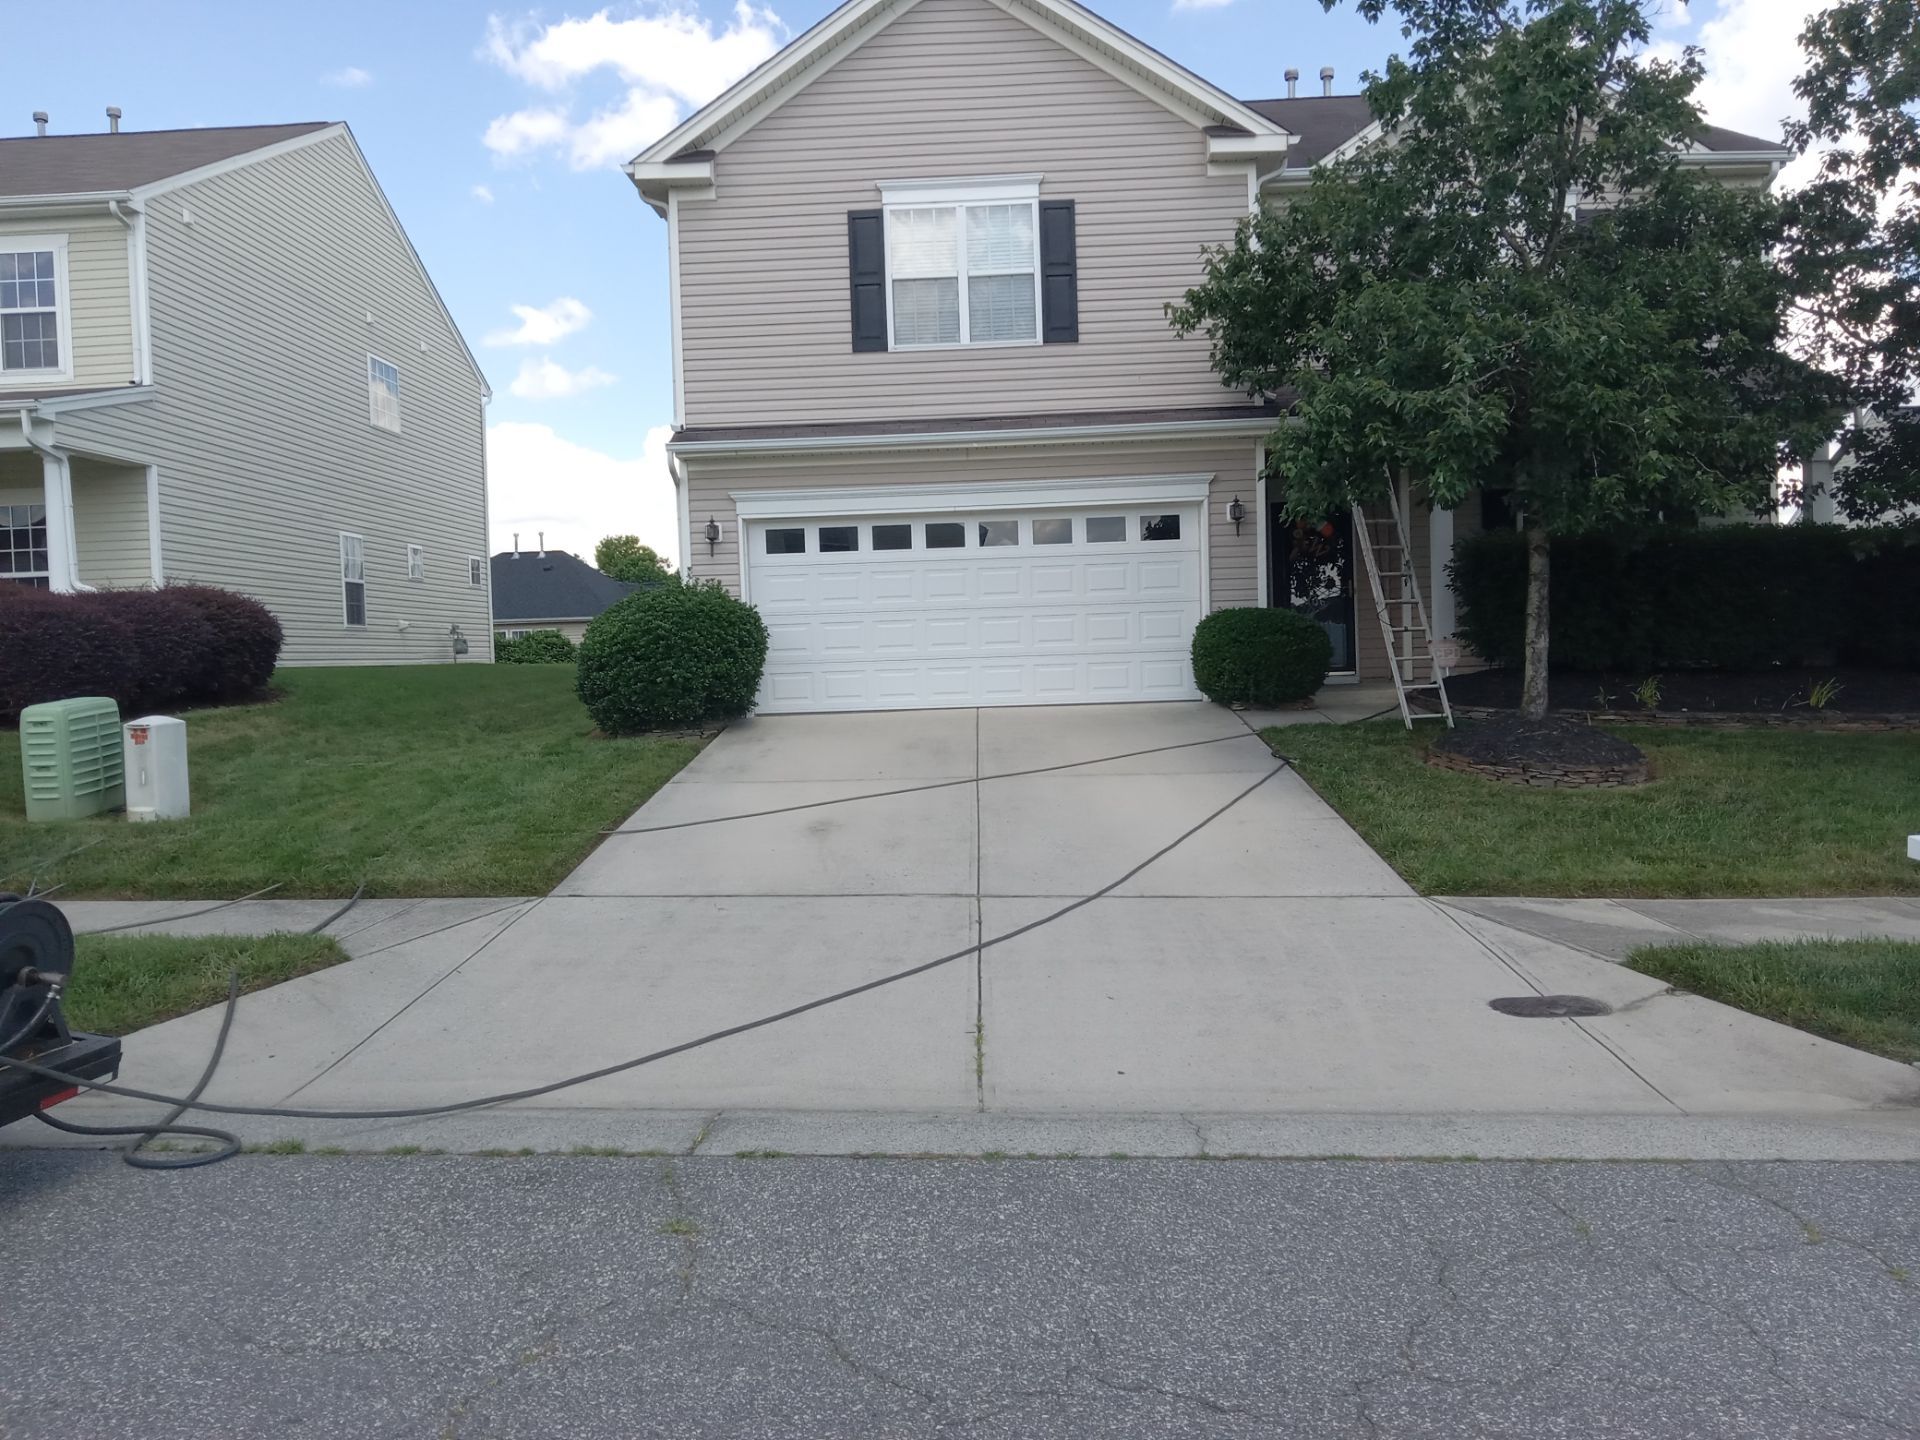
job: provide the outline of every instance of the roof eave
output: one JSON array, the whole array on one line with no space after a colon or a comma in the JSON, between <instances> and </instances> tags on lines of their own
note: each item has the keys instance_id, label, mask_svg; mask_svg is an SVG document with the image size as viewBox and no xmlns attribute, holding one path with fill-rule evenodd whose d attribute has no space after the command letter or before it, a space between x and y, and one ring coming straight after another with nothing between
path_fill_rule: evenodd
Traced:
<instances>
[{"instance_id":1,"label":"roof eave","mask_svg":"<svg viewBox=\"0 0 1920 1440\"><path fill-rule=\"evenodd\" d=\"M115 191L77 192L58 194L11 196L0 196L0 211L47 211L106 210L115 203L124 204L131 202L133 192L124 189Z\"/></svg>"}]
</instances>

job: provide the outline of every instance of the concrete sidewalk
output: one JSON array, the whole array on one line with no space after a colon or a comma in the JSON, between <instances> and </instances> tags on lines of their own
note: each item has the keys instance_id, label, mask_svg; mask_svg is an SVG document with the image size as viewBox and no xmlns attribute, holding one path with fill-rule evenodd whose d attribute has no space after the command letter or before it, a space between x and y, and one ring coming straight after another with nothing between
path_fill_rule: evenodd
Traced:
<instances>
[{"instance_id":1,"label":"concrete sidewalk","mask_svg":"<svg viewBox=\"0 0 1920 1440\"><path fill-rule=\"evenodd\" d=\"M769 717L731 727L545 900L369 902L336 923L353 962L246 998L212 1099L350 1109L449 1103L612 1064L953 954L954 962L777 1024L513 1108L403 1122L243 1120L243 1134L330 1144L803 1150L813 1152L1040 1150L1049 1152L1920 1157L1920 1072L1692 997L1677 995L1495 901L1430 902L1411 890L1231 713L1202 704ZM129 1082L177 1093L199 1074L220 1017L203 1011L128 1038ZM253 902L193 919L184 901L147 912L162 929L243 931L316 924L336 902ZM1532 993L1584 993L1616 1008L1594 1019L1517 1019L1489 1009L1490 999ZM126 1118L131 1106L99 1096L71 1107L75 1119ZM1204 826L1097 902L1082 903L1197 826ZM79 926L116 923L99 903L74 904Z\"/></svg>"},{"instance_id":2,"label":"concrete sidewalk","mask_svg":"<svg viewBox=\"0 0 1920 1440\"><path fill-rule=\"evenodd\" d=\"M1920 899L1894 897L1782 899L1563 899L1528 897L1441 897L1439 902L1455 912L1498 924L1504 929L1615 960L1642 946L1707 942L1733 945L1772 940L1878 937L1920 941Z\"/></svg>"}]
</instances>

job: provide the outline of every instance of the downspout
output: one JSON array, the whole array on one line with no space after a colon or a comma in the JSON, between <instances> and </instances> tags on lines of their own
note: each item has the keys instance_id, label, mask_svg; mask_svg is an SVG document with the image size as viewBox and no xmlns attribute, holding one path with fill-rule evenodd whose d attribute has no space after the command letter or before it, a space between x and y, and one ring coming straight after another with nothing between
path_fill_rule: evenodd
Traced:
<instances>
[{"instance_id":1,"label":"downspout","mask_svg":"<svg viewBox=\"0 0 1920 1440\"><path fill-rule=\"evenodd\" d=\"M136 209L130 214L123 210L119 198L107 201L108 212L126 228L128 233L129 283L134 379L136 384L150 384L152 380L150 317L148 309L144 212Z\"/></svg>"},{"instance_id":2,"label":"downspout","mask_svg":"<svg viewBox=\"0 0 1920 1440\"><path fill-rule=\"evenodd\" d=\"M36 438L32 430L33 409L22 406L16 413L23 437L30 448L43 457L43 499L50 514L57 509L63 533L61 551L65 579L75 592L95 593L95 588L81 581L78 574L76 535L73 509L70 458L65 452ZM51 461L60 476L58 496L46 494L47 461Z\"/></svg>"}]
</instances>

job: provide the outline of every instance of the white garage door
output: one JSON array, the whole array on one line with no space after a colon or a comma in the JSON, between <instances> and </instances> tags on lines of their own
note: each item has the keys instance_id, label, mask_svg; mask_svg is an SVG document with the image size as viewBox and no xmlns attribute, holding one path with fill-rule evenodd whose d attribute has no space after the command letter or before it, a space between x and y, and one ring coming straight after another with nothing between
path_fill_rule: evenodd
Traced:
<instances>
[{"instance_id":1,"label":"white garage door","mask_svg":"<svg viewBox=\"0 0 1920 1440\"><path fill-rule=\"evenodd\" d=\"M771 644L758 707L765 712L1195 699L1188 646L1202 611L1201 506L1165 503L1148 506L755 519L745 524L748 594L768 626Z\"/></svg>"}]
</instances>

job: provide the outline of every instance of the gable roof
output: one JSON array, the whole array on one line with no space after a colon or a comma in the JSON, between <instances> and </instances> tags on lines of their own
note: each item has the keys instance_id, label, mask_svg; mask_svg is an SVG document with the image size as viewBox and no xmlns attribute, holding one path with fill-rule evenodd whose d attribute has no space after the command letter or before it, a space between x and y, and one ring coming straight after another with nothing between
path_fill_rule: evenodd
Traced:
<instances>
[{"instance_id":1,"label":"gable roof","mask_svg":"<svg viewBox=\"0 0 1920 1440\"><path fill-rule=\"evenodd\" d=\"M321 130L336 122L305 122L286 124L0 138L0 196L19 198L38 196L122 193Z\"/></svg>"},{"instance_id":2,"label":"gable roof","mask_svg":"<svg viewBox=\"0 0 1920 1440\"><path fill-rule=\"evenodd\" d=\"M493 621L497 624L531 621L589 620L637 589L637 585L613 579L566 551L550 550L543 553L523 550L492 555L490 565Z\"/></svg>"},{"instance_id":3,"label":"gable roof","mask_svg":"<svg viewBox=\"0 0 1920 1440\"><path fill-rule=\"evenodd\" d=\"M696 158L689 153L714 148L715 142L732 139L887 24L912 8L918 0L848 0L842 5L644 151L625 167L638 183L643 168ZM1202 125L1220 125L1250 136L1286 137L1285 129L1073 0L985 0L1009 14L1048 34L1145 94Z\"/></svg>"}]
</instances>

